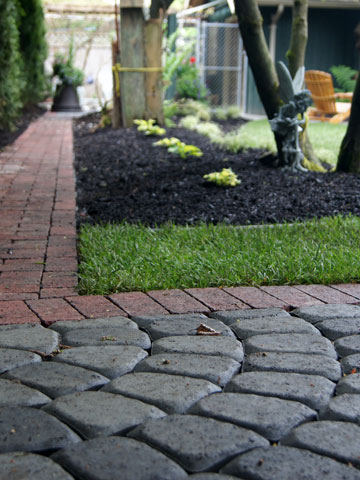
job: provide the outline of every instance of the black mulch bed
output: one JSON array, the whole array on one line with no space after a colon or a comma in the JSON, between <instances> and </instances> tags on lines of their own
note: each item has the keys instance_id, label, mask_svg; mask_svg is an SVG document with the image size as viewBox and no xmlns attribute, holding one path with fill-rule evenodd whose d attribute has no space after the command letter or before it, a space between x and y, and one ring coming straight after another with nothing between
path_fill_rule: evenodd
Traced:
<instances>
[{"instance_id":1,"label":"black mulch bed","mask_svg":"<svg viewBox=\"0 0 360 480\"><path fill-rule=\"evenodd\" d=\"M34 106L24 109L22 115L16 123L13 131L11 131L0 129L0 151L6 146L12 143L23 133L30 123L40 116L46 112L46 110L37 106Z\"/></svg>"},{"instance_id":2,"label":"black mulch bed","mask_svg":"<svg viewBox=\"0 0 360 480\"><path fill-rule=\"evenodd\" d=\"M179 224L193 224L201 221L214 223L223 222L242 225L279 222L349 213L360 215L360 175L337 173L290 173L263 164L259 159L265 152L258 150L235 154L224 152L215 146L206 138L193 132L179 128L167 128L167 136L174 136L189 144L199 146L204 154L201 158L191 157L184 160L166 152L166 148L151 146L159 137L148 137L133 128L117 130L103 129L90 133L98 118L93 116L77 120L74 125L77 185L78 219L79 223L119 222L125 220L129 222L141 222L151 226L170 221ZM241 184L235 187L219 187L203 180L203 174L231 167L241 180Z\"/></svg>"}]
</instances>

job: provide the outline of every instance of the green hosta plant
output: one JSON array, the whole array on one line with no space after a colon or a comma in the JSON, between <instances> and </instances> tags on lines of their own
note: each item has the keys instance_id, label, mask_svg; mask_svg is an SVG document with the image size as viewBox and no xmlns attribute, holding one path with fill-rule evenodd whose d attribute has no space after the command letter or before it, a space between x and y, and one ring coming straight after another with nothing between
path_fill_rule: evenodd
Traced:
<instances>
[{"instance_id":1,"label":"green hosta plant","mask_svg":"<svg viewBox=\"0 0 360 480\"><path fill-rule=\"evenodd\" d=\"M220 186L229 186L233 187L241 183L241 181L237 176L232 170L231 168L225 168L220 172L213 172L209 174L204 175L203 178L208 181L211 182L215 183Z\"/></svg>"},{"instance_id":2,"label":"green hosta plant","mask_svg":"<svg viewBox=\"0 0 360 480\"><path fill-rule=\"evenodd\" d=\"M165 138L153 143L154 146L158 146L169 147L167 148L172 147L178 144L180 141L179 139L175 137L170 137L172 138Z\"/></svg>"},{"instance_id":3,"label":"green hosta plant","mask_svg":"<svg viewBox=\"0 0 360 480\"><path fill-rule=\"evenodd\" d=\"M155 120L153 119L146 120L140 119L134 119L134 124L138 125L138 126L137 130L143 132L147 135L163 135L167 132L166 131L165 129L157 125L155 125Z\"/></svg>"},{"instance_id":4,"label":"green hosta plant","mask_svg":"<svg viewBox=\"0 0 360 480\"><path fill-rule=\"evenodd\" d=\"M179 141L176 144L168 148L168 152L173 153L178 155L183 159L189 157L187 156L192 156L199 157L203 155L202 151L197 147L193 145L188 145L183 142Z\"/></svg>"}]
</instances>

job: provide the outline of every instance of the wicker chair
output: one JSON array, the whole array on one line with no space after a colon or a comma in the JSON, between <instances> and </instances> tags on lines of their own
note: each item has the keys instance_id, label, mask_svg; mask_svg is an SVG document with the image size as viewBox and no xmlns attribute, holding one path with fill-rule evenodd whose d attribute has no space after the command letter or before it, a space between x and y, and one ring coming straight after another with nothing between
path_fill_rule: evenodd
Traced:
<instances>
[{"instance_id":1,"label":"wicker chair","mask_svg":"<svg viewBox=\"0 0 360 480\"><path fill-rule=\"evenodd\" d=\"M335 93L333 85L332 76L328 73L322 71L310 70L305 72L305 79L306 85L311 94L314 103L314 107L310 107L307 112L310 120L315 120L326 121L330 123L339 123L349 117L351 108L351 103L340 102L336 102L336 99L347 99L351 102L353 94L351 92L341 93Z\"/></svg>"}]
</instances>

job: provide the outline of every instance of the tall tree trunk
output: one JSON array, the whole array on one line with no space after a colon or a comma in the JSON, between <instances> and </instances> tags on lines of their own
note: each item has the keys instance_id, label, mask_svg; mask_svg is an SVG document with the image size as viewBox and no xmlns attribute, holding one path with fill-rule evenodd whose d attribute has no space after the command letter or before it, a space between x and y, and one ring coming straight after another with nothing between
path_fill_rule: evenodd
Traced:
<instances>
[{"instance_id":1,"label":"tall tree trunk","mask_svg":"<svg viewBox=\"0 0 360 480\"><path fill-rule=\"evenodd\" d=\"M360 173L360 70L359 72L353 96L352 107L347 130L344 138L342 142L338 159L337 171L356 173Z\"/></svg>"},{"instance_id":2,"label":"tall tree trunk","mask_svg":"<svg viewBox=\"0 0 360 480\"><path fill-rule=\"evenodd\" d=\"M235 0L235 8L238 19L239 28L258 92L268 118L271 119L278 113L281 102L278 90L279 85L277 75L268 48L265 38L262 26L263 20L259 9L256 0Z\"/></svg>"},{"instance_id":3,"label":"tall tree trunk","mask_svg":"<svg viewBox=\"0 0 360 480\"><path fill-rule=\"evenodd\" d=\"M286 55L288 62L288 68L293 78L300 67L302 67L305 63L305 54L308 37L308 24L307 20L308 12L308 0L294 0L292 12L292 26L289 49Z\"/></svg>"},{"instance_id":4,"label":"tall tree trunk","mask_svg":"<svg viewBox=\"0 0 360 480\"><path fill-rule=\"evenodd\" d=\"M305 62L305 55L308 37L308 0L293 0L292 17L292 25L289 49L286 54L289 70L293 78L300 67L304 66ZM315 154L306 129L305 132L300 138L300 146L306 159L311 163L321 167L321 163Z\"/></svg>"},{"instance_id":5,"label":"tall tree trunk","mask_svg":"<svg viewBox=\"0 0 360 480\"><path fill-rule=\"evenodd\" d=\"M238 19L239 28L257 89L259 95L267 116L270 121L279 111L281 100L279 94L279 84L278 79L265 38L262 26L263 20L259 9L256 0L235 0L235 9ZM284 137L274 134L279 158L279 166L284 166L283 145Z\"/></svg>"}]
</instances>

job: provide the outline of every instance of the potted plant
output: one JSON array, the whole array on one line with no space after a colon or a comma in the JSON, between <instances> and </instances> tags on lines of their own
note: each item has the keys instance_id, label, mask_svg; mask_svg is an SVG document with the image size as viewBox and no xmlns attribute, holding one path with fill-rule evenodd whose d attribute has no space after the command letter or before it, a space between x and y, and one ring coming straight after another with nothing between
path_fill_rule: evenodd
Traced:
<instances>
[{"instance_id":1,"label":"potted plant","mask_svg":"<svg viewBox=\"0 0 360 480\"><path fill-rule=\"evenodd\" d=\"M84 80L84 73L73 65L73 42L70 42L69 51L67 58L63 53L56 53L53 65L53 77L57 77L58 82L56 88L52 107L52 111L81 111L77 90L77 87L82 85Z\"/></svg>"}]
</instances>

